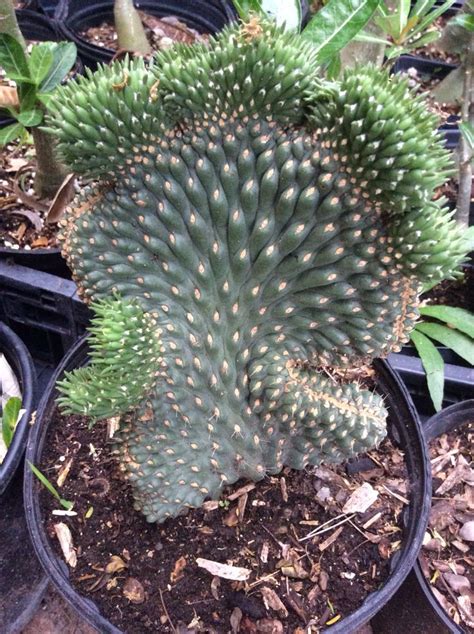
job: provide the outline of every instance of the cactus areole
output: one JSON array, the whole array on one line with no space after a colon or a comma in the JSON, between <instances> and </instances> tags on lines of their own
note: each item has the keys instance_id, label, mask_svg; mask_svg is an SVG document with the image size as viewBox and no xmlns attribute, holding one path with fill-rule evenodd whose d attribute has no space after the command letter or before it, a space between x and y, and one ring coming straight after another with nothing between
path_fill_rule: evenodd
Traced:
<instances>
[{"instance_id":1,"label":"cactus areole","mask_svg":"<svg viewBox=\"0 0 474 634\"><path fill-rule=\"evenodd\" d=\"M444 182L452 165L435 130L436 120L409 91L404 80L371 68L354 69L337 83L323 80L311 44L269 22L253 19L251 24L233 25L206 45L180 46L158 54L151 66L128 59L67 84L51 107L50 124L57 134L62 158L77 172L96 179L100 184L77 197L65 217L61 234L63 250L82 294L97 312L91 331L92 364L68 375L60 384L60 405L65 411L86 413L93 418L120 416L116 445L121 467L134 489L135 506L151 521L162 521L186 507L195 507L241 477L258 480L287 466L298 469L325 461L339 461L376 445L385 436L387 412L381 396L355 382L333 382L330 369L356 368L401 347L417 317L417 297L422 284L448 276L463 260L468 245L441 202L432 202L434 188Z\"/></svg>"}]
</instances>

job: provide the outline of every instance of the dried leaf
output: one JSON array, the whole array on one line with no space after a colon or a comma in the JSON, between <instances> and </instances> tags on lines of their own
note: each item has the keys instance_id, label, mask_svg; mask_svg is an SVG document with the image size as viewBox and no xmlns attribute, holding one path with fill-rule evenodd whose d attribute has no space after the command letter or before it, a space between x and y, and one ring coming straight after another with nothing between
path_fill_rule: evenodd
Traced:
<instances>
[{"instance_id":1,"label":"dried leaf","mask_svg":"<svg viewBox=\"0 0 474 634\"><path fill-rule=\"evenodd\" d=\"M224 525L228 527L234 527L238 525L239 521L238 511L237 507L232 507L226 515L223 520Z\"/></svg>"},{"instance_id":2,"label":"dried leaf","mask_svg":"<svg viewBox=\"0 0 474 634\"><path fill-rule=\"evenodd\" d=\"M242 523L244 518L245 512L246 507L248 499L248 495L249 494L245 493L240 497L238 498L237 509L237 514L239 523Z\"/></svg>"},{"instance_id":3,"label":"dried leaf","mask_svg":"<svg viewBox=\"0 0 474 634\"><path fill-rule=\"evenodd\" d=\"M31 223L34 227L36 231L40 231L43 226L43 221L40 215L36 212L31 210L21 209L15 209L10 212L15 215L19 215L27 218ZM48 242L46 237L46 247Z\"/></svg>"},{"instance_id":4,"label":"dried leaf","mask_svg":"<svg viewBox=\"0 0 474 634\"><path fill-rule=\"evenodd\" d=\"M75 190L75 174L68 174L58 189L54 198L50 205L46 215L46 223L57 223L62 217L66 207L73 198Z\"/></svg>"},{"instance_id":5,"label":"dried leaf","mask_svg":"<svg viewBox=\"0 0 474 634\"><path fill-rule=\"evenodd\" d=\"M211 593L217 602L218 601L220 600L219 589L220 589L221 581L219 577L216 576L212 578L211 585Z\"/></svg>"},{"instance_id":6,"label":"dried leaf","mask_svg":"<svg viewBox=\"0 0 474 634\"><path fill-rule=\"evenodd\" d=\"M71 457L63 466L60 470L58 476L57 481L57 485L58 487L62 487L69 473L73 460Z\"/></svg>"},{"instance_id":7,"label":"dried leaf","mask_svg":"<svg viewBox=\"0 0 474 634\"><path fill-rule=\"evenodd\" d=\"M282 497L282 498L285 503L288 502L288 494L287 490L286 481L284 477L281 477L280 480L280 486Z\"/></svg>"},{"instance_id":8,"label":"dried leaf","mask_svg":"<svg viewBox=\"0 0 474 634\"><path fill-rule=\"evenodd\" d=\"M35 240L31 243L32 248L43 248L48 247L49 243L49 239L45 236L41 236Z\"/></svg>"},{"instance_id":9,"label":"dried leaf","mask_svg":"<svg viewBox=\"0 0 474 634\"><path fill-rule=\"evenodd\" d=\"M324 551L325 550L335 542L340 534L343 530L345 526L341 526L335 530L325 541L318 545L320 551Z\"/></svg>"},{"instance_id":10,"label":"dried leaf","mask_svg":"<svg viewBox=\"0 0 474 634\"><path fill-rule=\"evenodd\" d=\"M363 513L368 510L373 503L377 500L379 493L367 482L365 482L352 493L342 509L343 513L349 514L356 513Z\"/></svg>"},{"instance_id":11,"label":"dried leaf","mask_svg":"<svg viewBox=\"0 0 474 634\"><path fill-rule=\"evenodd\" d=\"M240 626L242 618L242 611L238 608L234 608L231 614L230 619L230 624L232 629L232 633L234 634L238 634L240 630Z\"/></svg>"},{"instance_id":12,"label":"dried leaf","mask_svg":"<svg viewBox=\"0 0 474 634\"><path fill-rule=\"evenodd\" d=\"M260 559L263 563L267 563L268 559L269 549L269 542L265 541L262 546L262 548L260 554Z\"/></svg>"},{"instance_id":13,"label":"dried leaf","mask_svg":"<svg viewBox=\"0 0 474 634\"><path fill-rule=\"evenodd\" d=\"M308 572L299 561L287 562L287 560L283 560L283 562L279 562L276 566L280 568L282 575L292 578L299 579L304 579L308 578L309 574Z\"/></svg>"},{"instance_id":14,"label":"dried leaf","mask_svg":"<svg viewBox=\"0 0 474 634\"><path fill-rule=\"evenodd\" d=\"M70 567L75 568L77 564L77 557L76 552L73 546L72 536L69 527L61 522L54 525L55 532L60 544L63 555L66 562Z\"/></svg>"},{"instance_id":15,"label":"dried leaf","mask_svg":"<svg viewBox=\"0 0 474 634\"><path fill-rule=\"evenodd\" d=\"M443 577L450 587L451 589L460 594L462 594L466 591L469 591L471 587L471 584L469 580L466 576L455 574L448 572L443 573Z\"/></svg>"},{"instance_id":16,"label":"dried leaf","mask_svg":"<svg viewBox=\"0 0 474 634\"><path fill-rule=\"evenodd\" d=\"M255 483L250 483L240 488L231 494L226 498L227 500L232 501L238 498L243 495L248 493L254 489L256 487Z\"/></svg>"},{"instance_id":17,"label":"dried leaf","mask_svg":"<svg viewBox=\"0 0 474 634\"><path fill-rule=\"evenodd\" d=\"M246 581L251 574L251 570L244 568L226 564L223 564L215 561L197 557L196 562L199 567L203 568L213 575L226 579L237 581Z\"/></svg>"},{"instance_id":18,"label":"dried leaf","mask_svg":"<svg viewBox=\"0 0 474 634\"><path fill-rule=\"evenodd\" d=\"M129 577L125 583L123 589L123 595L131 602L135 604L142 604L145 600L145 592L142 584L136 579Z\"/></svg>"},{"instance_id":19,"label":"dried leaf","mask_svg":"<svg viewBox=\"0 0 474 634\"><path fill-rule=\"evenodd\" d=\"M181 579L184 575L184 570L187 564L187 559L182 555L175 563L173 570L170 575L170 583L174 584Z\"/></svg>"},{"instance_id":20,"label":"dried leaf","mask_svg":"<svg viewBox=\"0 0 474 634\"><path fill-rule=\"evenodd\" d=\"M8 164L6 168L5 167L5 172L9 173L12 172L16 172L23 167L28 164L29 161L23 157L12 157L8 159Z\"/></svg>"},{"instance_id":21,"label":"dried leaf","mask_svg":"<svg viewBox=\"0 0 474 634\"><path fill-rule=\"evenodd\" d=\"M112 555L108 564L106 565L105 570L106 573L111 574L118 572L126 568L127 565L120 556Z\"/></svg>"},{"instance_id":22,"label":"dried leaf","mask_svg":"<svg viewBox=\"0 0 474 634\"><path fill-rule=\"evenodd\" d=\"M0 107L3 108L7 106L15 108L19 106L19 101L17 89L18 88L4 85L0 85Z\"/></svg>"},{"instance_id":23,"label":"dried leaf","mask_svg":"<svg viewBox=\"0 0 474 634\"><path fill-rule=\"evenodd\" d=\"M458 534L460 538L466 541L470 541L470 542L474 541L474 520L472 520L467 522L463 525L459 531L459 534Z\"/></svg>"},{"instance_id":24,"label":"dried leaf","mask_svg":"<svg viewBox=\"0 0 474 634\"><path fill-rule=\"evenodd\" d=\"M288 615L288 611L275 591L268 587L265 586L260 589L264 604L267 610L271 609L278 613L279 617L286 618Z\"/></svg>"},{"instance_id":25,"label":"dried leaf","mask_svg":"<svg viewBox=\"0 0 474 634\"><path fill-rule=\"evenodd\" d=\"M216 500L209 500L211 501L204 502L202 505L202 509L206 512L217 510L219 507L219 502Z\"/></svg>"},{"instance_id":26,"label":"dried leaf","mask_svg":"<svg viewBox=\"0 0 474 634\"><path fill-rule=\"evenodd\" d=\"M443 495L449 491L455 486L460 483L465 481L467 482L472 481L473 473L471 469L464 464L458 464L449 474L442 484L438 488L435 493L438 495Z\"/></svg>"}]
</instances>

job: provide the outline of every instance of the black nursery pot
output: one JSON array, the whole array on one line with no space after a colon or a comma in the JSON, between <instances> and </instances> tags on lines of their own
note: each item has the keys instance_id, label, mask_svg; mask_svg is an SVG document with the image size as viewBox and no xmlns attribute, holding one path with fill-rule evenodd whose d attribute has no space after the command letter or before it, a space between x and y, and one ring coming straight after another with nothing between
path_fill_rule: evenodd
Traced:
<instances>
[{"instance_id":1,"label":"black nursery pot","mask_svg":"<svg viewBox=\"0 0 474 634\"><path fill-rule=\"evenodd\" d=\"M0 350L5 356L7 361L12 368L19 382L22 394L22 408L25 412L16 427L11 444L3 461L0 465L0 495L4 492L18 467L25 450L30 421L35 403L36 377L32 359L27 349L19 337L9 328L0 321Z\"/></svg>"},{"instance_id":2,"label":"black nursery pot","mask_svg":"<svg viewBox=\"0 0 474 634\"><path fill-rule=\"evenodd\" d=\"M80 0L60 0L56 8L55 17L58 26L64 38L74 42L78 49L78 54L85 66L95 69L99 63L109 63L115 53L113 50L95 45L89 42L79 34L90 27L97 26L104 22L113 23L113 0L91 0L87 3ZM231 0L143 0L135 3L136 8L156 17L175 16L190 27L201 33L217 33L233 20L237 19L237 14Z\"/></svg>"},{"instance_id":3,"label":"black nursery pot","mask_svg":"<svg viewBox=\"0 0 474 634\"><path fill-rule=\"evenodd\" d=\"M71 273L62 257L60 248L45 248L29 250L23 249L14 249L0 246L0 259L9 261L36 270L53 274L66 279L71 279ZM15 12L22 33L27 40L46 41L58 41L62 38L53 20L46 16L31 10L26 9ZM0 111L0 129L15 122L6 111Z\"/></svg>"},{"instance_id":4,"label":"black nursery pot","mask_svg":"<svg viewBox=\"0 0 474 634\"><path fill-rule=\"evenodd\" d=\"M453 405L439 412L430 418L425 424L423 428L427 442L443 434L457 430L468 424L474 424L474 400L469 400ZM440 623L449 632L455 634L463 634L464 630L452 620L446 612L440 605L433 593L431 589L429 581L425 578L418 560L417 561L414 568L414 572L421 591L434 613L433 620Z\"/></svg>"},{"instance_id":5,"label":"black nursery pot","mask_svg":"<svg viewBox=\"0 0 474 634\"><path fill-rule=\"evenodd\" d=\"M417 560L411 573L399 590L372 624L376 633L385 634L398 634L402 632L406 634L463 634L464 630L454 622L440 605L433 593L429 582L425 577ZM427 441L460 428L465 424L474 423L474 400L467 400L442 410L427 420L423 428Z\"/></svg>"},{"instance_id":6,"label":"black nursery pot","mask_svg":"<svg viewBox=\"0 0 474 634\"><path fill-rule=\"evenodd\" d=\"M359 609L340 622L330 627L330 631L339 634L355 631L373 617L396 591L415 563L426 527L431 500L431 472L420 422L415 409L406 390L396 374L385 361L377 361L374 365L376 370L378 390L385 395L385 402L390 412L390 435L404 452L408 476L411 487L410 504L405 508L403 517L404 531L403 547L392 557L390 577L380 589L368 596ZM70 604L92 625L102 633L121 634L119 630L104 617L92 601L80 595L70 584L68 567L56 554L46 533L41 514L39 499L40 486L29 469L25 468L24 483L25 510L31 537L37 556L57 589ZM65 357L50 382L39 405L35 424L30 433L26 459L34 464L40 464L57 395L55 383L66 372L86 364L88 359L87 340L83 337Z\"/></svg>"}]
</instances>

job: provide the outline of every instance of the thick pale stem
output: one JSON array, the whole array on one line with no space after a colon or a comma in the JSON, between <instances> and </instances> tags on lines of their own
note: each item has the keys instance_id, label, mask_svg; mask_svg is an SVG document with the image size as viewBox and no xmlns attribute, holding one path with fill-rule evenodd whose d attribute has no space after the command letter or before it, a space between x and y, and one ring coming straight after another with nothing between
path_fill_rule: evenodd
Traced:
<instances>
[{"instance_id":1,"label":"thick pale stem","mask_svg":"<svg viewBox=\"0 0 474 634\"><path fill-rule=\"evenodd\" d=\"M14 6L12 0L0 0L0 33L6 33L10 35L20 42L24 50L26 47L25 41L21 32L16 18Z\"/></svg>"},{"instance_id":2,"label":"thick pale stem","mask_svg":"<svg viewBox=\"0 0 474 634\"><path fill-rule=\"evenodd\" d=\"M36 163L37 163L34 187L36 195L41 199L54 197L59 187L67 174L66 168L57 160L54 150L54 141L52 137L35 126L31 131L33 137L36 153Z\"/></svg>"},{"instance_id":3,"label":"thick pale stem","mask_svg":"<svg viewBox=\"0 0 474 634\"><path fill-rule=\"evenodd\" d=\"M457 221L463 225L468 226L469 222L469 211L472 192L472 183L473 171L472 167L473 151L467 139L462 134L461 137L459 151L459 187L456 217ZM464 123L474 124L474 80L473 76L474 60L474 37L471 36L471 40L467 54L463 64L464 71L463 94L461 118Z\"/></svg>"},{"instance_id":4,"label":"thick pale stem","mask_svg":"<svg viewBox=\"0 0 474 634\"><path fill-rule=\"evenodd\" d=\"M118 38L119 48L143 54L150 54L152 50L146 36L145 31L138 12L135 8L132 0L115 0L114 5L114 16L115 26Z\"/></svg>"}]
</instances>

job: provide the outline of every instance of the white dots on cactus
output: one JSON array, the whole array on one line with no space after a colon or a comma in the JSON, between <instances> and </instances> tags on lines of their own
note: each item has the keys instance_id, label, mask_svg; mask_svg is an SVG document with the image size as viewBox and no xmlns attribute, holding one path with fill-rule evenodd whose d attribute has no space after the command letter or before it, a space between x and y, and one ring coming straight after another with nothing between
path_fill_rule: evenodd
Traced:
<instances>
[{"instance_id":1,"label":"white dots on cactus","mask_svg":"<svg viewBox=\"0 0 474 634\"><path fill-rule=\"evenodd\" d=\"M173 295L179 296L180 293L178 287L173 285L172 287L171 285L171 291Z\"/></svg>"},{"instance_id":2,"label":"white dots on cactus","mask_svg":"<svg viewBox=\"0 0 474 634\"><path fill-rule=\"evenodd\" d=\"M200 300L201 298L201 293L199 289L199 288L196 287L194 290L194 295L197 300Z\"/></svg>"},{"instance_id":3,"label":"white dots on cactus","mask_svg":"<svg viewBox=\"0 0 474 634\"><path fill-rule=\"evenodd\" d=\"M256 285L256 286L252 288L251 292L254 297L256 297L258 294L260 290L260 285Z\"/></svg>"},{"instance_id":4,"label":"white dots on cactus","mask_svg":"<svg viewBox=\"0 0 474 634\"><path fill-rule=\"evenodd\" d=\"M224 359L221 365L221 373L225 375L227 375L229 370L229 366L228 362Z\"/></svg>"},{"instance_id":5,"label":"white dots on cactus","mask_svg":"<svg viewBox=\"0 0 474 634\"><path fill-rule=\"evenodd\" d=\"M194 321L194 315L193 317L192 313L188 312L187 314L186 312L186 317L188 321L188 322L192 324Z\"/></svg>"},{"instance_id":6,"label":"white dots on cactus","mask_svg":"<svg viewBox=\"0 0 474 634\"><path fill-rule=\"evenodd\" d=\"M240 335L239 330L236 330L233 335L232 337L232 341L233 339L234 343L237 343L239 341Z\"/></svg>"},{"instance_id":7,"label":"white dots on cactus","mask_svg":"<svg viewBox=\"0 0 474 634\"><path fill-rule=\"evenodd\" d=\"M239 256L240 260L244 260L247 256L248 252L247 249L243 249L240 253Z\"/></svg>"},{"instance_id":8,"label":"white dots on cactus","mask_svg":"<svg viewBox=\"0 0 474 634\"><path fill-rule=\"evenodd\" d=\"M193 363L197 370L201 370L201 362L199 358L198 357L194 357L193 359Z\"/></svg>"}]
</instances>

